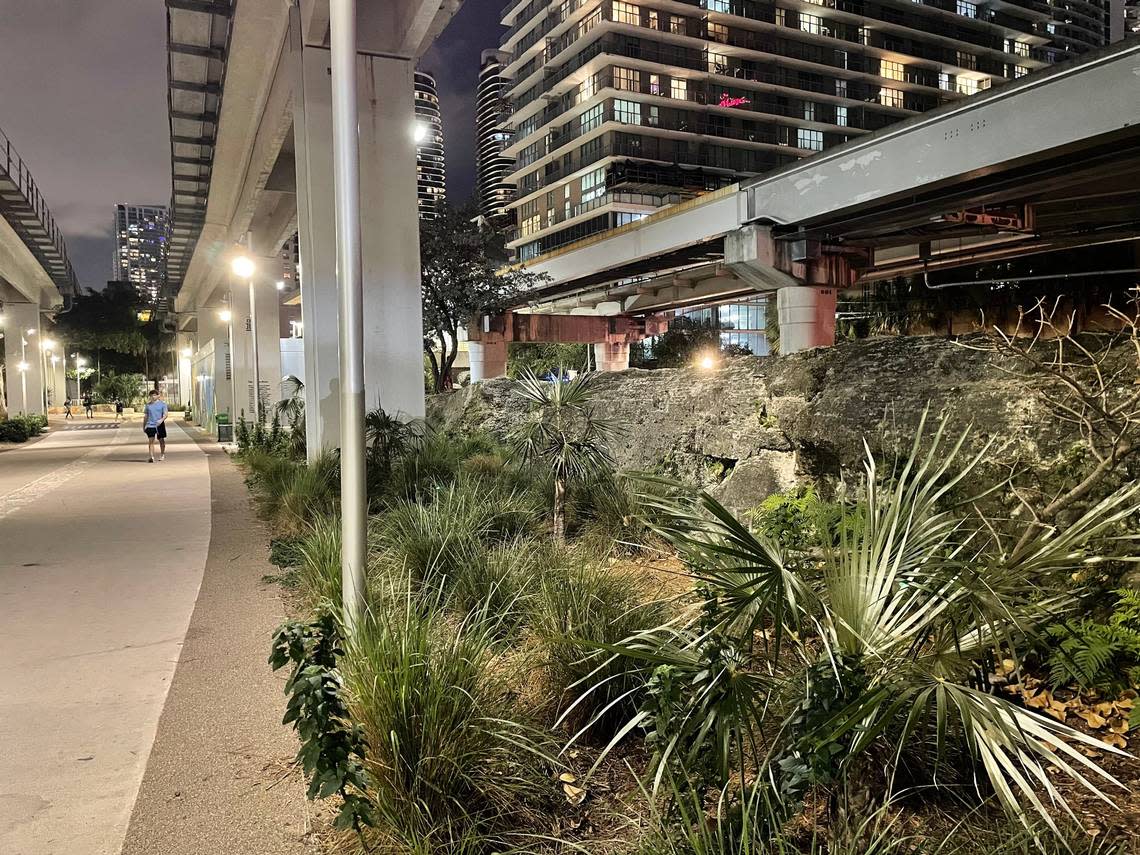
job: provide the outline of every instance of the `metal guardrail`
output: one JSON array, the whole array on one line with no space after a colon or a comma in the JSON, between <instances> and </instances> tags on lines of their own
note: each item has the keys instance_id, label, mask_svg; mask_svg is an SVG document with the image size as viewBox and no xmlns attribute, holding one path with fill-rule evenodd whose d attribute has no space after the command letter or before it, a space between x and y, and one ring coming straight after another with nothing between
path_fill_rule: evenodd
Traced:
<instances>
[{"instance_id":1,"label":"metal guardrail","mask_svg":"<svg viewBox=\"0 0 1140 855\"><path fill-rule=\"evenodd\" d=\"M78 292L78 283L68 255L63 234L56 223L44 198L30 171L4 132L0 129L0 209L9 223L44 267L59 290L74 294Z\"/></svg>"}]
</instances>

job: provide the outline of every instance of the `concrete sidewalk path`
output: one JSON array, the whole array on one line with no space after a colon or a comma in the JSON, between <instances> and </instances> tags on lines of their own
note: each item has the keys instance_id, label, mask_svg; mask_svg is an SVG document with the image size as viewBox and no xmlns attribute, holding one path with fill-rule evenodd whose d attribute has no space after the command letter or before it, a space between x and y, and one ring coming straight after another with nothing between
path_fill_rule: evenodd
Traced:
<instances>
[{"instance_id":1,"label":"concrete sidewalk path","mask_svg":"<svg viewBox=\"0 0 1140 855\"><path fill-rule=\"evenodd\" d=\"M144 434L137 428L54 432L40 442L0 454L0 853L7 855L112 855L119 851L204 570L210 533L210 481L206 457L180 428L172 427L166 462L148 464Z\"/></svg>"},{"instance_id":2,"label":"concrete sidewalk path","mask_svg":"<svg viewBox=\"0 0 1140 855\"><path fill-rule=\"evenodd\" d=\"M0 847L2 855L244 855L308 853L307 805L300 775L290 764L298 743L281 721L284 676L271 674L266 663L271 632L285 616L276 586L265 583L267 535L251 511L240 472L215 443L197 442L181 426L171 426L166 462L148 464L143 432L135 426L55 432L32 445L0 454Z\"/></svg>"},{"instance_id":3,"label":"concrete sidewalk path","mask_svg":"<svg viewBox=\"0 0 1140 855\"><path fill-rule=\"evenodd\" d=\"M123 855L297 855L311 851L304 781L292 762L299 745L290 730L283 726L285 672L274 674L267 664L272 633L285 617L277 587L263 578L277 571L267 561L268 534L253 513L241 472L216 443L201 443L211 466L213 528L203 582L122 850Z\"/></svg>"}]
</instances>

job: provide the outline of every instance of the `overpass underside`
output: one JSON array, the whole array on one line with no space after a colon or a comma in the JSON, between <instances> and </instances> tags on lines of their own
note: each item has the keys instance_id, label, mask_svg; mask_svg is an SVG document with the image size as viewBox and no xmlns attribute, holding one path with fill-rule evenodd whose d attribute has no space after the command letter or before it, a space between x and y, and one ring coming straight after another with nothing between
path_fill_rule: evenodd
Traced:
<instances>
[{"instance_id":1,"label":"overpass underside","mask_svg":"<svg viewBox=\"0 0 1140 855\"><path fill-rule=\"evenodd\" d=\"M781 348L788 350L831 343L837 294L901 275L967 276L946 271L1039 254L1047 270L1051 253L1138 239L1140 228L1140 44L1133 42L1031 75L1012 84L923 115L823 153L745 185L658 212L644 220L527 262L527 268L551 275L553 282L527 295L522 312L616 314L634 316L776 292L781 327Z\"/></svg>"}]
</instances>

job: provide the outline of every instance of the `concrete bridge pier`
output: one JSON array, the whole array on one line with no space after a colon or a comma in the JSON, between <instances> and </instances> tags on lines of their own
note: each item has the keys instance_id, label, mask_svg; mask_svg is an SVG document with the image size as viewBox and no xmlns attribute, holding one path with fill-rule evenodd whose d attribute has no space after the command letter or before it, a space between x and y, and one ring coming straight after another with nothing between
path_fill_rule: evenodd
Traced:
<instances>
[{"instance_id":1,"label":"concrete bridge pier","mask_svg":"<svg viewBox=\"0 0 1140 855\"><path fill-rule=\"evenodd\" d=\"M506 375L508 352L507 343L504 339L496 341L468 341L468 348L471 382L476 382Z\"/></svg>"},{"instance_id":2,"label":"concrete bridge pier","mask_svg":"<svg viewBox=\"0 0 1140 855\"><path fill-rule=\"evenodd\" d=\"M597 371L610 372L622 371L629 368L630 356L630 342L623 341L617 342L605 341L592 344Z\"/></svg>"},{"instance_id":3,"label":"concrete bridge pier","mask_svg":"<svg viewBox=\"0 0 1140 855\"><path fill-rule=\"evenodd\" d=\"M36 303L3 301L3 325L5 356L5 377L6 409L8 413L44 414L44 376L40 341L41 335L40 308Z\"/></svg>"},{"instance_id":4,"label":"concrete bridge pier","mask_svg":"<svg viewBox=\"0 0 1140 855\"><path fill-rule=\"evenodd\" d=\"M777 314L779 325L779 348L781 354L789 354L816 347L832 346L835 342L837 289L828 287L788 286L776 290Z\"/></svg>"}]
</instances>

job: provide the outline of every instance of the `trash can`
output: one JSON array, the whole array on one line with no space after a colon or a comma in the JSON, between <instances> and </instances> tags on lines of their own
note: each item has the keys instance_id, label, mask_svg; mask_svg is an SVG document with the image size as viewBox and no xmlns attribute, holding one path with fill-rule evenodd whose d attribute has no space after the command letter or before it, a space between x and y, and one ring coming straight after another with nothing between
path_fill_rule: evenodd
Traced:
<instances>
[{"instance_id":1,"label":"trash can","mask_svg":"<svg viewBox=\"0 0 1140 855\"><path fill-rule=\"evenodd\" d=\"M233 425L230 423L228 414L223 413L216 415L215 419L217 431L217 438L219 443L227 444L234 442Z\"/></svg>"}]
</instances>

